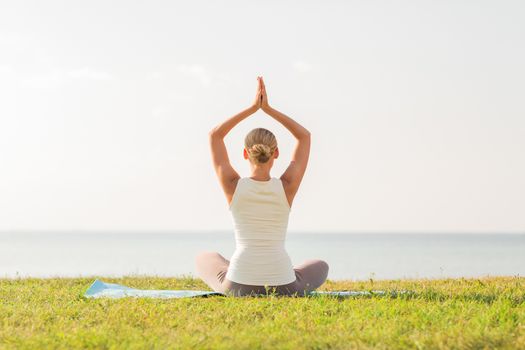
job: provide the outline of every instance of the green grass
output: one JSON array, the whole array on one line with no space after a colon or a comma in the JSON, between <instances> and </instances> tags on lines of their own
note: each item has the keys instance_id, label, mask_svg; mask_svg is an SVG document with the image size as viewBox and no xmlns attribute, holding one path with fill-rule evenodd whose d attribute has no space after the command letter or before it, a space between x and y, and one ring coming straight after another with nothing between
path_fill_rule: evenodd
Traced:
<instances>
[{"instance_id":1,"label":"green grass","mask_svg":"<svg viewBox=\"0 0 525 350\"><path fill-rule=\"evenodd\" d=\"M367 281L328 281L318 290L371 289L397 290L402 289L414 290L417 294L410 296L386 297L377 296L342 299L324 297L302 298L278 297L221 297L178 299L86 299L82 295L96 277L88 278L20 279L0 279L0 349L29 349L53 348L142 349L190 348L199 349L368 349L491 349L496 348L525 349L525 278L509 277L473 279ZM104 281L145 289L210 289L200 280L189 277L169 278L132 276L120 278L97 277Z\"/></svg>"}]
</instances>

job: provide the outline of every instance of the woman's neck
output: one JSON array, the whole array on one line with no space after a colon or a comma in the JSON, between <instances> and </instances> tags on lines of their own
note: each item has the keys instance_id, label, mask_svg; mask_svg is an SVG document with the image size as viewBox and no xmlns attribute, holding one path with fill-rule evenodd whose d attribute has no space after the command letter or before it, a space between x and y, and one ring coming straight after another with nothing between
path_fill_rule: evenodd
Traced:
<instances>
[{"instance_id":1,"label":"woman's neck","mask_svg":"<svg viewBox=\"0 0 525 350\"><path fill-rule=\"evenodd\" d=\"M267 169L259 167L252 167L251 171L251 175L250 178L260 181L266 181L270 179L271 177L269 170L270 169Z\"/></svg>"}]
</instances>

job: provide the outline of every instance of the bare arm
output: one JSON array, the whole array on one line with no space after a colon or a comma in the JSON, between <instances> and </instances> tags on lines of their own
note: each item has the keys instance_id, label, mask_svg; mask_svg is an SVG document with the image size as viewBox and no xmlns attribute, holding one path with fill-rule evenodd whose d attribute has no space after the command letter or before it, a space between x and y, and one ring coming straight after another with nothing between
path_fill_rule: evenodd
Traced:
<instances>
[{"instance_id":1,"label":"bare arm","mask_svg":"<svg viewBox=\"0 0 525 350\"><path fill-rule=\"evenodd\" d=\"M209 133L210 137L214 137L222 139L235 127L238 123L254 113L258 110L257 106L252 105L233 116L221 123L214 127Z\"/></svg>"},{"instance_id":2,"label":"bare arm","mask_svg":"<svg viewBox=\"0 0 525 350\"><path fill-rule=\"evenodd\" d=\"M298 189L306 170L309 157L311 140L309 131L297 122L283 113L269 106L264 83L262 81L262 98L261 109L279 122L291 132L297 141L290 164L281 177L290 203L291 203Z\"/></svg>"},{"instance_id":3,"label":"bare arm","mask_svg":"<svg viewBox=\"0 0 525 350\"><path fill-rule=\"evenodd\" d=\"M270 106L262 108L264 112L271 116L285 126L298 140L302 138L310 136L310 132L305 128L297 122L288 116Z\"/></svg>"},{"instance_id":4,"label":"bare arm","mask_svg":"<svg viewBox=\"0 0 525 350\"><path fill-rule=\"evenodd\" d=\"M227 199L230 202L236 187L236 183L240 176L231 165L224 141L225 136L240 122L257 111L260 107L261 95L261 84L259 80L259 85L255 101L251 106L245 109L216 126L209 132L209 141L213 165Z\"/></svg>"}]
</instances>

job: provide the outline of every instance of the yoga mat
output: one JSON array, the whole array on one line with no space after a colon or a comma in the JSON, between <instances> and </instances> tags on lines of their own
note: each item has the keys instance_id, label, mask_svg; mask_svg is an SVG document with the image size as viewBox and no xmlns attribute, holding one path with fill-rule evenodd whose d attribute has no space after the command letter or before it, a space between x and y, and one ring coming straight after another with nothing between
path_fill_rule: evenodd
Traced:
<instances>
[{"instance_id":1,"label":"yoga mat","mask_svg":"<svg viewBox=\"0 0 525 350\"><path fill-rule=\"evenodd\" d=\"M183 290L144 290L131 288L126 286L112 283L107 283L100 280L96 279L83 295L88 298L112 298L135 297L160 298L186 298L197 297L220 296L226 296L225 294L217 292L209 291ZM401 294L409 293L409 291L393 291L389 292L385 291L376 290L374 291L313 291L307 294L307 296L325 296L343 298L359 296L371 296L375 295L386 296L395 296Z\"/></svg>"}]
</instances>

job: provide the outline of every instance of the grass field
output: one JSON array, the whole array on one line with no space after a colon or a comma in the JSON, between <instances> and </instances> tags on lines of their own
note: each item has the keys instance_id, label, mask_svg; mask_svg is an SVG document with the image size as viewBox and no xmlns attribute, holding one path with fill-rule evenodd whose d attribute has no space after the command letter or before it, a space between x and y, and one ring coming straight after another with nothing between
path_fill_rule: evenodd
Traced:
<instances>
[{"instance_id":1,"label":"grass field","mask_svg":"<svg viewBox=\"0 0 525 350\"><path fill-rule=\"evenodd\" d=\"M0 279L0 349L39 349L43 348L82 349L180 349L365 349L369 348L386 349L525 349L525 278L507 277L475 279L367 281L328 281L318 290L363 290L376 289L393 290L406 289L415 291L416 295L395 297L361 297L341 300L327 297L303 298L277 297L247 298L219 297L185 299L86 299L82 295L95 278L24 279ZM132 276L120 278L97 277L104 281L145 289L208 289L201 280L189 277L169 278Z\"/></svg>"}]
</instances>

